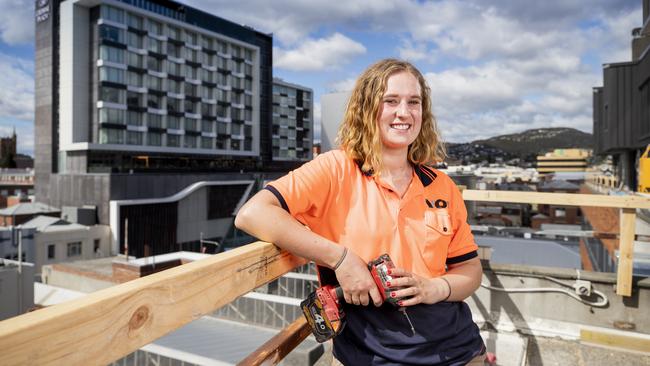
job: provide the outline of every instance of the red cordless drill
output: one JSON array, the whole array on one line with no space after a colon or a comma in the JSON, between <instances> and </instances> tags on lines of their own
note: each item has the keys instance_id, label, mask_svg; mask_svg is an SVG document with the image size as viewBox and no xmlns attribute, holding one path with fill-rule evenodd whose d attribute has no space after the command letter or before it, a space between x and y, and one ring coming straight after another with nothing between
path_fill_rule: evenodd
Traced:
<instances>
[{"instance_id":1,"label":"red cordless drill","mask_svg":"<svg viewBox=\"0 0 650 366\"><path fill-rule=\"evenodd\" d=\"M301 308L303 313L311 327L316 340L321 343L334 337L340 333L345 325L344 320L345 314L342 308L342 304L344 300L342 288L327 285L319 288L308 296L305 300L301 302ZM391 290L386 283L393 279L387 272L395 267L388 254L384 254L377 259L372 261L368 265L371 274L376 283L382 297L382 300L398 307L399 298L394 298L390 296ZM414 330L410 320L403 307L398 308L403 311L413 331Z\"/></svg>"}]
</instances>

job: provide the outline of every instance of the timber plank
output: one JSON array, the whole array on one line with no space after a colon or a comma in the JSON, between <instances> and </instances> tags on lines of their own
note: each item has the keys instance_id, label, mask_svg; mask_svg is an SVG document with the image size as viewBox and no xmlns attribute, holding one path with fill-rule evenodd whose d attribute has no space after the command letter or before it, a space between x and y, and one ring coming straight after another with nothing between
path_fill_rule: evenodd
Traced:
<instances>
[{"instance_id":1,"label":"timber plank","mask_svg":"<svg viewBox=\"0 0 650 366\"><path fill-rule=\"evenodd\" d=\"M244 359L237 364L238 366L276 365L307 337L311 334L311 329L303 315L296 320L285 328L279 333L261 346Z\"/></svg>"},{"instance_id":2,"label":"timber plank","mask_svg":"<svg viewBox=\"0 0 650 366\"><path fill-rule=\"evenodd\" d=\"M90 294L82 298L29 313L0 322L0 347L3 351L2 365L62 364L71 365L104 365L122 357L166 334L232 301L238 297L278 277L307 261L281 250L270 243L257 242L215 256L160 272Z\"/></svg>"},{"instance_id":3,"label":"timber plank","mask_svg":"<svg viewBox=\"0 0 650 366\"><path fill-rule=\"evenodd\" d=\"M495 202L523 203L536 204L553 204L569 206L585 206L604 207L627 208L650 208L650 198L635 196L611 196L595 194L552 193L532 192L506 191L480 190L463 190L462 194L464 200L474 201Z\"/></svg>"},{"instance_id":4,"label":"timber plank","mask_svg":"<svg viewBox=\"0 0 650 366\"><path fill-rule=\"evenodd\" d=\"M621 296L631 296L632 289L633 255L633 244L635 235L636 209L623 208L625 209L621 209L620 218L619 260L618 261L617 278L616 293Z\"/></svg>"}]
</instances>

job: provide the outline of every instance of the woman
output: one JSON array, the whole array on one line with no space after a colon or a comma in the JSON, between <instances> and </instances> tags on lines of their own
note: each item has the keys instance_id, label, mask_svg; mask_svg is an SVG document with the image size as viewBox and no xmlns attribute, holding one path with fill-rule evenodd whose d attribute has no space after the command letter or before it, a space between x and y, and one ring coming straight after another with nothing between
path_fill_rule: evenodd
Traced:
<instances>
[{"instance_id":1,"label":"woman","mask_svg":"<svg viewBox=\"0 0 650 366\"><path fill-rule=\"evenodd\" d=\"M445 154L431 109L430 90L422 74L411 63L386 58L369 67L358 79L350 98L338 136L341 149L325 153L267 186L244 205L236 217L235 225L262 240L271 242L295 254L318 263L321 284L339 283L345 293L346 328L334 340L334 357L345 365L461 365L481 361L484 345L467 305L463 301L479 287L482 271L461 194L448 176L426 165L443 159ZM382 298L367 268L367 263L387 252L397 267L392 273L390 297L401 298L400 306L404 307L414 326L414 333L404 315L388 304L382 306Z\"/></svg>"}]
</instances>

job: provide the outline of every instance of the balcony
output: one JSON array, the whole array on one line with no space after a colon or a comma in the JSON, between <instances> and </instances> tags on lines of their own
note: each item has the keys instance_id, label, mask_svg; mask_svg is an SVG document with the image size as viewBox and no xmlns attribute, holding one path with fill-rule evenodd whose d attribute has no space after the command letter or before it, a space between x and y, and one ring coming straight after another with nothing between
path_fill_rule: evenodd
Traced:
<instances>
[{"instance_id":1,"label":"balcony","mask_svg":"<svg viewBox=\"0 0 650 366\"><path fill-rule=\"evenodd\" d=\"M497 363L506 365L579 364L599 365L614 364L646 364L650 359L650 319L646 316L650 303L650 280L632 277L636 209L650 209L650 200L644 197L495 191L463 190L463 198L468 201L551 204L587 207L607 207L619 210L619 232L611 234L616 239L619 253L617 274L540 267L490 264L488 252L482 254L484 273L482 287L467 300L480 327L489 350L494 352L502 340L509 337L520 343L497 351ZM91 293L78 299L45 308L0 322L0 348L4 351L2 364L108 364L124 357L165 335L226 305L281 276L310 280L309 275L288 273L307 262L303 259L292 255L269 243L258 242ZM311 333L302 315L296 320L238 364L243 365L276 364ZM575 284L591 285L591 295L579 296ZM299 299L294 299L286 306L294 306ZM592 345L615 347L606 350Z\"/></svg>"}]
</instances>

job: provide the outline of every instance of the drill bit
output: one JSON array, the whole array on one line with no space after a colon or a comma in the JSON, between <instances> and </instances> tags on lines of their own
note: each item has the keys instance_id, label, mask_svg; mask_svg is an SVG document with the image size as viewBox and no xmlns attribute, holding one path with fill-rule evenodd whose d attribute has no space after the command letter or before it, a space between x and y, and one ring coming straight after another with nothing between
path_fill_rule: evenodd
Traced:
<instances>
[{"instance_id":1,"label":"drill bit","mask_svg":"<svg viewBox=\"0 0 650 366\"><path fill-rule=\"evenodd\" d=\"M402 307L398 310L401 311L404 315L409 324L412 331L412 335L414 336L415 334L415 330L413 325L406 311L406 307Z\"/></svg>"}]
</instances>

